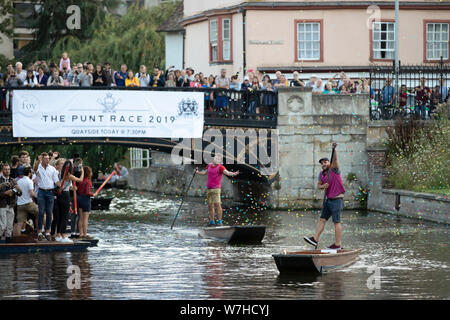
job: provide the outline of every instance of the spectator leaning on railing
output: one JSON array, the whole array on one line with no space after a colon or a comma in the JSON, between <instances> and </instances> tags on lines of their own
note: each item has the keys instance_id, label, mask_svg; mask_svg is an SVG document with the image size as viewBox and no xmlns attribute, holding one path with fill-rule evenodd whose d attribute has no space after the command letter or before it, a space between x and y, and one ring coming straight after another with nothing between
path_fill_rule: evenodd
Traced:
<instances>
[{"instance_id":1,"label":"spectator leaning on railing","mask_svg":"<svg viewBox=\"0 0 450 320\"><path fill-rule=\"evenodd\" d=\"M149 86L154 87L164 87L165 85L165 79L163 73L158 66L154 68L154 73L151 78L150 81Z\"/></svg>"},{"instance_id":2,"label":"spectator leaning on railing","mask_svg":"<svg viewBox=\"0 0 450 320\"><path fill-rule=\"evenodd\" d=\"M140 68L140 70L136 75L139 81L139 86L142 87L149 87L150 81L151 79L149 74L147 74L146 66L145 65L141 65Z\"/></svg>"},{"instance_id":3,"label":"spectator leaning on railing","mask_svg":"<svg viewBox=\"0 0 450 320\"><path fill-rule=\"evenodd\" d=\"M134 75L133 71L131 70L129 70L127 74L127 78L125 80L125 86L128 87L139 87L139 81Z\"/></svg>"},{"instance_id":4,"label":"spectator leaning on railing","mask_svg":"<svg viewBox=\"0 0 450 320\"><path fill-rule=\"evenodd\" d=\"M293 74L293 80L291 80L290 85L292 87L305 87L305 84L299 78L299 72L295 71Z\"/></svg>"},{"instance_id":5,"label":"spectator leaning on railing","mask_svg":"<svg viewBox=\"0 0 450 320\"><path fill-rule=\"evenodd\" d=\"M92 76L93 76L93 86L106 86L107 81L106 76L104 72L103 68L101 64L97 64L96 67L96 69Z\"/></svg>"},{"instance_id":6,"label":"spectator leaning on railing","mask_svg":"<svg viewBox=\"0 0 450 320\"><path fill-rule=\"evenodd\" d=\"M26 78L24 82L24 86L31 87L37 86L38 84L37 79L33 72L33 70L29 70L28 69Z\"/></svg>"},{"instance_id":7,"label":"spectator leaning on railing","mask_svg":"<svg viewBox=\"0 0 450 320\"><path fill-rule=\"evenodd\" d=\"M126 64L122 64L121 66L121 70L116 72L114 78L117 87L125 87L125 80L127 76L127 66Z\"/></svg>"}]
</instances>

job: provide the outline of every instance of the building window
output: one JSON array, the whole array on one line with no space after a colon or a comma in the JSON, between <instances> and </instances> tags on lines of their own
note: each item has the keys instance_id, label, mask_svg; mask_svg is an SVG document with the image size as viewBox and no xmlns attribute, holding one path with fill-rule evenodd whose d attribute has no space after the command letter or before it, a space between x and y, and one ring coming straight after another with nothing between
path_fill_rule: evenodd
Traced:
<instances>
[{"instance_id":1,"label":"building window","mask_svg":"<svg viewBox=\"0 0 450 320\"><path fill-rule=\"evenodd\" d=\"M232 23L231 18L225 17L220 17L209 20L209 25L210 49L210 62L231 62L232 58Z\"/></svg>"},{"instance_id":2,"label":"building window","mask_svg":"<svg viewBox=\"0 0 450 320\"><path fill-rule=\"evenodd\" d=\"M210 56L210 60L213 61L218 61L218 36L217 32L218 26L217 19L215 19L210 21L210 49L211 47Z\"/></svg>"},{"instance_id":3,"label":"building window","mask_svg":"<svg viewBox=\"0 0 450 320\"><path fill-rule=\"evenodd\" d=\"M302 61L323 61L323 20L303 20L295 20L295 60L299 62Z\"/></svg>"},{"instance_id":4,"label":"building window","mask_svg":"<svg viewBox=\"0 0 450 320\"><path fill-rule=\"evenodd\" d=\"M440 60L442 55L443 60L449 60L449 23L426 23L426 60Z\"/></svg>"},{"instance_id":5,"label":"building window","mask_svg":"<svg viewBox=\"0 0 450 320\"><path fill-rule=\"evenodd\" d=\"M393 60L395 53L395 35L394 30L395 22L380 22L374 21L372 31L372 41L373 49L372 55L373 59L386 60Z\"/></svg>"},{"instance_id":6,"label":"building window","mask_svg":"<svg viewBox=\"0 0 450 320\"><path fill-rule=\"evenodd\" d=\"M222 39L223 41L223 60L231 60L231 31L230 26L231 28L231 23L230 19L223 19Z\"/></svg>"}]
</instances>

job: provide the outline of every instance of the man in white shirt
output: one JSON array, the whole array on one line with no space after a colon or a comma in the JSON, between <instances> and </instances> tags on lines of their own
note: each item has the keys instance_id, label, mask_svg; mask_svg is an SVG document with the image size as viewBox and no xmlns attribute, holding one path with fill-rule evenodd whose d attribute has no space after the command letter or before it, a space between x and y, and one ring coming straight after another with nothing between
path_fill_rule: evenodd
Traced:
<instances>
[{"instance_id":1,"label":"man in white shirt","mask_svg":"<svg viewBox=\"0 0 450 320\"><path fill-rule=\"evenodd\" d=\"M16 70L17 78L21 79L23 83L25 81L27 74L28 73L24 70L23 69L23 64L21 62L17 62L16 65Z\"/></svg>"},{"instance_id":2,"label":"man in white shirt","mask_svg":"<svg viewBox=\"0 0 450 320\"><path fill-rule=\"evenodd\" d=\"M38 207L39 211L38 220L38 240L41 241L46 239L50 242L50 234L54 201L54 196L53 191L55 184L60 187L60 184L57 170L49 164L50 160L49 154L44 152L39 157L35 164L34 169L37 179L37 184L39 189L38 194ZM43 228L44 210L46 214L45 235L42 234Z\"/></svg>"},{"instance_id":3,"label":"man in white shirt","mask_svg":"<svg viewBox=\"0 0 450 320\"><path fill-rule=\"evenodd\" d=\"M34 228L38 227L37 226L37 220L39 211L37 205L32 201L36 196L34 190L34 186L33 182L30 178L31 174L31 167L18 166L18 177L16 181L19 187L22 191L22 195L18 197L17 204L17 226L18 230L23 228L24 222L26 222L28 214L32 214L34 217Z\"/></svg>"}]
</instances>

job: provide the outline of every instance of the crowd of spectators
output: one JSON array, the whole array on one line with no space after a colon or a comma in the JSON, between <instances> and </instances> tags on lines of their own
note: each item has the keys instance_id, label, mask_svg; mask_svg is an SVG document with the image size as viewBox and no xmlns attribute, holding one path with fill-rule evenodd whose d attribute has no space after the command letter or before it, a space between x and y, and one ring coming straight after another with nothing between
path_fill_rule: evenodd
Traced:
<instances>
[{"instance_id":1,"label":"crowd of spectators","mask_svg":"<svg viewBox=\"0 0 450 320\"><path fill-rule=\"evenodd\" d=\"M0 162L0 242L6 243L11 242L11 237L27 234L39 241L73 242L69 238L67 232L68 219L71 215L71 237L89 240L93 238L87 234L88 220L91 209L92 169L83 165L82 159L76 154L70 159L65 159L57 152L44 152L35 160L33 166L29 153L21 150L17 155L12 156L10 162ZM77 197L78 206L72 207L71 193Z\"/></svg>"},{"instance_id":2,"label":"crowd of spectators","mask_svg":"<svg viewBox=\"0 0 450 320\"><path fill-rule=\"evenodd\" d=\"M228 76L226 69L222 69L219 75L206 75L191 68L176 70L173 66L164 71L157 67L153 67L153 72L149 73L145 65L141 65L137 73L130 69L126 64L122 64L119 70L113 70L109 62L94 64L90 62L72 64L68 54L64 51L58 64L53 62L39 61L29 64L25 71L21 62L7 65L4 73L0 73L0 109L10 108L10 99L5 88L12 87L44 87L48 86L73 87L109 87L113 86L122 87L208 88L230 90L226 93L219 90L205 93L205 107L208 112L235 112L271 114L277 102L276 93L280 87L298 87L311 88L313 94L340 95L369 94L371 100L379 104L383 110L390 107L396 103L401 107L409 103L407 97L414 96L414 110L424 118L426 111L432 109L437 104L448 100L448 88L442 85L431 89L425 86L425 77L421 81L421 85L409 90L402 84L398 97L390 78L386 78L386 84L380 90L374 91L369 80L364 78L358 79L352 79L343 72L337 73L327 79L323 79L315 75L310 76L308 80L301 79L298 70L293 73L292 79L288 79L282 72L277 71L272 79L269 75L250 69L243 77L238 74Z\"/></svg>"}]
</instances>

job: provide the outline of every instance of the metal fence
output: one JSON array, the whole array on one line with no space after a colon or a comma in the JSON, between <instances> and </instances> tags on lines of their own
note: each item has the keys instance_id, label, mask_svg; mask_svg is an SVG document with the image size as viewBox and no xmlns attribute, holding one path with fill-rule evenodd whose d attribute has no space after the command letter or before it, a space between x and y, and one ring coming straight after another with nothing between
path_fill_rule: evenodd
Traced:
<instances>
[{"instance_id":1,"label":"metal fence","mask_svg":"<svg viewBox=\"0 0 450 320\"><path fill-rule=\"evenodd\" d=\"M440 62L427 65L400 65L397 75L393 65L387 66L381 66L373 65L370 69L370 102L369 100L370 115L372 120L378 120L383 119L387 120L399 117L403 118L416 117L424 120L432 118L438 105L449 101L450 69L450 64L444 64L441 58Z\"/></svg>"},{"instance_id":2,"label":"metal fence","mask_svg":"<svg viewBox=\"0 0 450 320\"><path fill-rule=\"evenodd\" d=\"M177 91L204 92L205 100L205 125L211 125L241 127L270 128L275 128L277 124L278 104L278 95L276 91L258 90L234 90L211 88L155 88L151 87L141 88L107 87L49 87L29 88L25 87L9 88L0 88L0 122L5 124L11 120L10 116L14 94L14 90L28 90L31 92L34 90L135 90L158 91Z\"/></svg>"}]
</instances>

